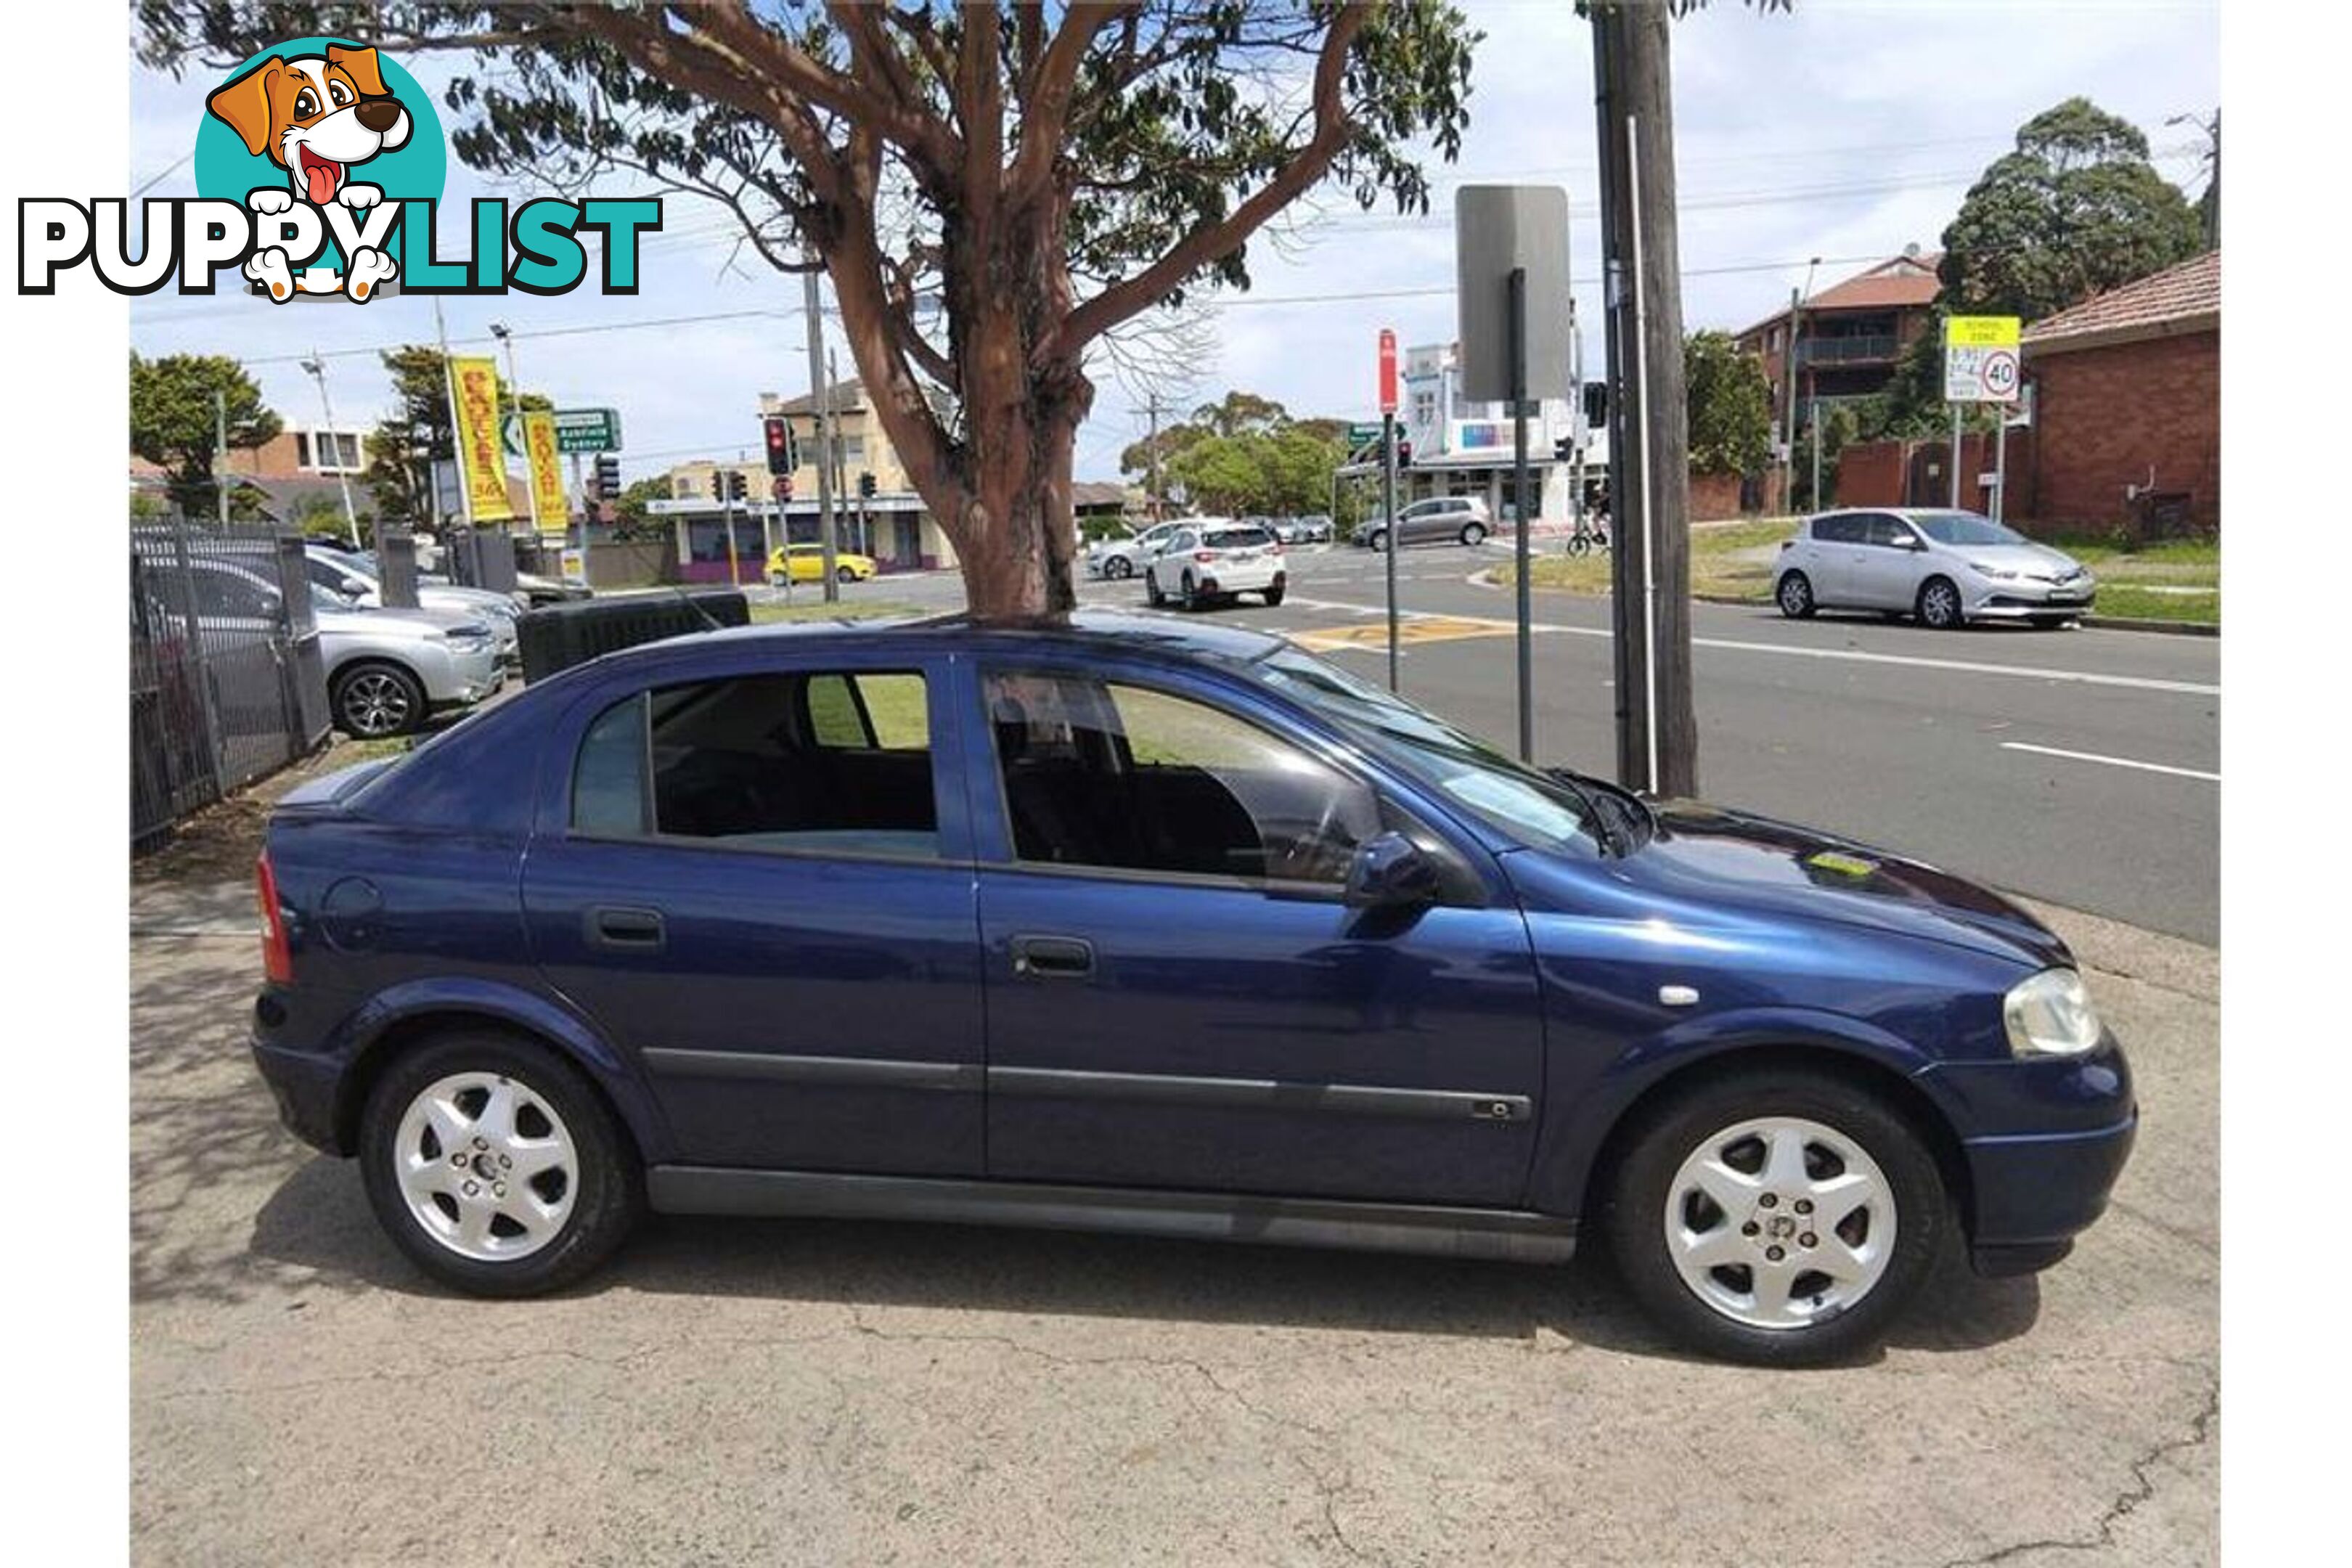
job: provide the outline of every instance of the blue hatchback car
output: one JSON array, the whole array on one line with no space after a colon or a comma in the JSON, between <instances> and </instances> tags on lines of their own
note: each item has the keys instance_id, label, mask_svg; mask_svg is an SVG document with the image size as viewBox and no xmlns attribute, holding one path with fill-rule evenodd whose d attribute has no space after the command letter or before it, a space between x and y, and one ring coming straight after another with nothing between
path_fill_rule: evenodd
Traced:
<instances>
[{"instance_id":1,"label":"blue hatchback car","mask_svg":"<svg viewBox=\"0 0 2352 1568\"><path fill-rule=\"evenodd\" d=\"M355 768L289 795L271 820L258 877L267 931L254 1051L289 1126L319 1148L352 1157L389 1235L426 1273L460 1289L511 1297L565 1286L612 1254L641 1211L955 1219L1557 1262L1597 1236L1648 1310L1695 1348L1765 1363L1816 1363L1873 1342L1951 1244L1988 1274L2047 1267L2101 1211L2137 1128L2130 1075L2060 939L2005 900L1946 873L1800 827L1517 763L1451 725L1270 636L1154 616L1081 615L1064 625L1013 629L955 621L718 631L625 650L564 671L399 758Z\"/></svg>"}]
</instances>

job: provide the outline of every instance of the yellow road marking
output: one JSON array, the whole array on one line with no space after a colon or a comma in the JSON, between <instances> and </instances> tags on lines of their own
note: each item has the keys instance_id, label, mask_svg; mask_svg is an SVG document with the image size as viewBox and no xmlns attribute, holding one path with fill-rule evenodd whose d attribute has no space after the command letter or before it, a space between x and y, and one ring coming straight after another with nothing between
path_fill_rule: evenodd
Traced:
<instances>
[{"instance_id":1,"label":"yellow road marking","mask_svg":"<svg viewBox=\"0 0 2352 1568\"><path fill-rule=\"evenodd\" d=\"M1511 622L1432 616L1402 619L1398 637L1401 645L1507 636L1515 631ZM1290 640L1312 651L1338 651L1351 648L1386 648L1388 628L1383 619L1345 626L1286 632Z\"/></svg>"}]
</instances>

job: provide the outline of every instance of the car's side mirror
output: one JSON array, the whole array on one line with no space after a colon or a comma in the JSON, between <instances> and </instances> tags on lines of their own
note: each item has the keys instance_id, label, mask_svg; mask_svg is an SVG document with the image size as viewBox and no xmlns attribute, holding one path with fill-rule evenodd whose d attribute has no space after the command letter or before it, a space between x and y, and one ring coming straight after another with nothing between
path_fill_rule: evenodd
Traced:
<instances>
[{"instance_id":1,"label":"car's side mirror","mask_svg":"<svg viewBox=\"0 0 2352 1568\"><path fill-rule=\"evenodd\" d=\"M1924 552L1927 547L1925 542L1916 536L1905 536L1898 542L1901 548L1916 552Z\"/></svg>"},{"instance_id":2,"label":"car's side mirror","mask_svg":"<svg viewBox=\"0 0 2352 1568\"><path fill-rule=\"evenodd\" d=\"M348 600L357 600L364 596L367 591L365 584L354 578L344 578L339 585L338 592Z\"/></svg>"},{"instance_id":3,"label":"car's side mirror","mask_svg":"<svg viewBox=\"0 0 2352 1568\"><path fill-rule=\"evenodd\" d=\"M1417 908L1436 902L1441 893L1441 879L1436 862L1402 834L1388 830L1367 840L1356 850L1345 886L1344 900L1350 907L1363 909L1394 909Z\"/></svg>"}]
</instances>

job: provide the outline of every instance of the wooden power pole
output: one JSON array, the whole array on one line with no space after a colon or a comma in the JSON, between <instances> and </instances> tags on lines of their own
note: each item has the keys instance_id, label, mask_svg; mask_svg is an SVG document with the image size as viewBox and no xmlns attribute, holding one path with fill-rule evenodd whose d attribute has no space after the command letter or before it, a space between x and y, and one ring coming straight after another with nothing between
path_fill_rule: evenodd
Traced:
<instances>
[{"instance_id":1,"label":"wooden power pole","mask_svg":"<svg viewBox=\"0 0 2352 1568\"><path fill-rule=\"evenodd\" d=\"M1592 7L1607 335L1618 775L1623 784L1658 795L1692 795L1697 792L1696 734L1693 704L1688 547L1687 435L1668 46L1669 7L1630 0L1595 0Z\"/></svg>"}]
</instances>

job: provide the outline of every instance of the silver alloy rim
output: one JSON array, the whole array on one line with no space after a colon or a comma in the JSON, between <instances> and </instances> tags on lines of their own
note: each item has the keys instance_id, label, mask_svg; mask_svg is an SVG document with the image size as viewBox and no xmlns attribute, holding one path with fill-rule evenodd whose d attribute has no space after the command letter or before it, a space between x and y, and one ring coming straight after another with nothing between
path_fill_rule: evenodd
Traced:
<instances>
[{"instance_id":1,"label":"silver alloy rim","mask_svg":"<svg viewBox=\"0 0 2352 1568\"><path fill-rule=\"evenodd\" d=\"M509 1262L537 1253L561 1235L576 1200L580 1166L573 1139L551 1103L520 1080L488 1071L448 1075L427 1087L412 1100L399 1126L392 1152L394 1173L408 1209L425 1233L453 1253L475 1261Z\"/></svg>"},{"instance_id":2,"label":"silver alloy rim","mask_svg":"<svg viewBox=\"0 0 2352 1568\"><path fill-rule=\"evenodd\" d=\"M1802 1329L1853 1309L1882 1279L1896 1241L1897 1219L1891 1186L1878 1165L1857 1142L1826 1125L1800 1118L1769 1117L1738 1122L1704 1140L1681 1164L1669 1185L1663 1226L1667 1253L1683 1282L1710 1310L1745 1326L1778 1331Z\"/></svg>"},{"instance_id":3,"label":"silver alloy rim","mask_svg":"<svg viewBox=\"0 0 2352 1568\"><path fill-rule=\"evenodd\" d=\"M1926 594L1927 617L1932 625L1947 625L1954 618L1957 604L1955 592L1948 586L1938 584L1930 585Z\"/></svg>"},{"instance_id":4,"label":"silver alloy rim","mask_svg":"<svg viewBox=\"0 0 2352 1568\"><path fill-rule=\"evenodd\" d=\"M343 701L344 718L352 730L363 735L373 736L394 732L406 721L411 710L411 700L403 682L386 671L366 671L353 677L345 686Z\"/></svg>"},{"instance_id":5,"label":"silver alloy rim","mask_svg":"<svg viewBox=\"0 0 2352 1568\"><path fill-rule=\"evenodd\" d=\"M1113 557L1108 564L1106 569L1108 575L1115 578L1123 578L1129 576L1133 569L1131 563L1122 557Z\"/></svg>"},{"instance_id":6,"label":"silver alloy rim","mask_svg":"<svg viewBox=\"0 0 2352 1568\"><path fill-rule=\"evenodd\" d=\"M1791 614L1801 614L1805 605L1807 590L1801 580L1792 575L1784 581L1781 587L1781 600L1783 607Z\"/></svg>"}]
</instances>

